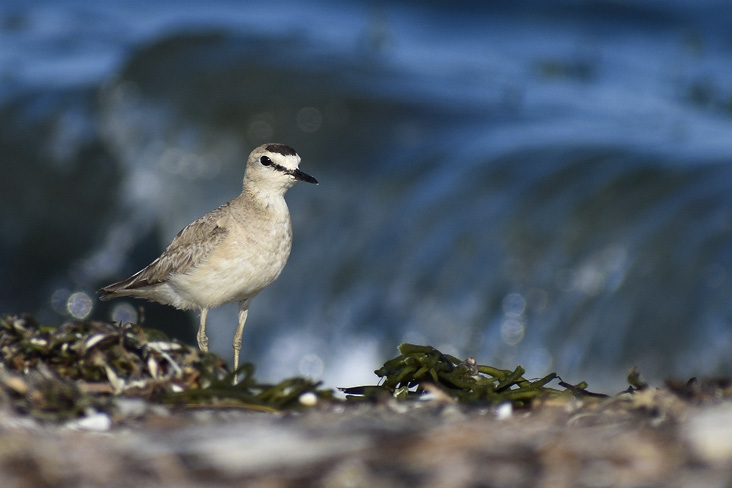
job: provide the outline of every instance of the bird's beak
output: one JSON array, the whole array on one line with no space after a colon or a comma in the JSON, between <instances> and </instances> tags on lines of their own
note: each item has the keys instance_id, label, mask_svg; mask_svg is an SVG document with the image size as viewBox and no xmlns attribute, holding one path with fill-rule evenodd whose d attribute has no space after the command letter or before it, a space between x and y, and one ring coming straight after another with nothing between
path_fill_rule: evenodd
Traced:
<instances>
[{"instance_id":1,"label":"bird's beak","mask_svg":"<svg viewBox=\"0 0 732 488\"><path fill-rule=\"evenodd\" d=\"M292 173L292 174L296 180L302 181L310 183L315 184L317 185L318 183L317 179L313 177L298 169L295 169Z\"/></svg>"}]
</instances>

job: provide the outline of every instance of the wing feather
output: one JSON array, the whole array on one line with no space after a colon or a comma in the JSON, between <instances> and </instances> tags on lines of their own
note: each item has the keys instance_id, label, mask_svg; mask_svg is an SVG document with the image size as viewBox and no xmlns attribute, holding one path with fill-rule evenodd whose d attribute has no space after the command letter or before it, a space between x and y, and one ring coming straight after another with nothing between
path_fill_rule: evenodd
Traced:
<instances>
[{"instance_id":1,"label":"wing feather","mask_svg":"<svg viewBox=\"0 0 732 488\"><path fill-rule=\"evenodd\" d=\"M103 294L102 299L111 298L114 294L125 291L148 287L166 281L172 273L184 273L201 264L220 243L228 233L227 229L222 225L221 218L222 211L228 206L230 202L190 224L180 231L161 255L145 268L131 276L125 279L107 286L99 290Z\"/></svg>"}]
</instances>

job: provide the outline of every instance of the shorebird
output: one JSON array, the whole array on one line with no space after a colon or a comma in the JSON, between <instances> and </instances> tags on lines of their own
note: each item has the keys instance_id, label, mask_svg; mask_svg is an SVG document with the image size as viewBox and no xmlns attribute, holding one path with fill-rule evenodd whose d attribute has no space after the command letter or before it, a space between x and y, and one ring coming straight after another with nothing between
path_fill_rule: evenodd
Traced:
<instances>
[{"instance_id":1,"label":"shorebird","mask_svg":"<svg viewBox=\"0 0 732 488\"><path fill-rule=\"evenodd\" d=\"M200 324L196 339L201 351L208 352L208 337L206 333L206 321L209 309L231 302L239 302L238 325L233 339L234 359L234 370L238 369L243 330L252 299L280 275L290 254L292 241L291 221L284 195L297 181L318 184L317 180L299 169L301 159L294 149L284 144L272 143L255 148L249 156L244 177L242 194L190 224L180 231L161 255L145 268L125 279L99 289L102 300L125 296L143 298L185 310L200 309Z\"/></svg>"}]
</instances>

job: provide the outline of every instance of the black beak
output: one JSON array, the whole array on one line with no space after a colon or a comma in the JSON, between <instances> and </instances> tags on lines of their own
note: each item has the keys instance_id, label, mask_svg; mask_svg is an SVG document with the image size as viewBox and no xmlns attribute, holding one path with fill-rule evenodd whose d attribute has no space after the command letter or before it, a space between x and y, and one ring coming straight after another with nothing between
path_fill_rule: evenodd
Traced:
<instances>
[{"instance_id":1,"label":"black beak","mask_svg":"<svg viewBox=\"0 0 732 488\"><path fill-rule=\"evenodd\" d=\"M298 169L295 169L292 173L292 174L296 180L302 181L310 183L315 184L317 185L318 183L317 179L309 175Z\"/></svg>"}]
</instances>

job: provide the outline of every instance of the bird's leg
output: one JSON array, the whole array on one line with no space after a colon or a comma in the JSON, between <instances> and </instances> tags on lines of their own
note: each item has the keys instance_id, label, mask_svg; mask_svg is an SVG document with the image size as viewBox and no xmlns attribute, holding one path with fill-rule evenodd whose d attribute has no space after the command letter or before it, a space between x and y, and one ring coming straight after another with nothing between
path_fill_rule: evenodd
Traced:
<instances>
[{"instance_id":1,"label":"bird's leg","mask_svg":"<svg viewBox=\"0 0 732 488\"><path fill-rule=\"evenodd\" d=\"M248 315L248 311L250 303L249 298L239 302L238 325L233 339L234 359L234 370L238 369L239 363L239 354L242 347L242 336L245 323Z\"/></svg>"},{"instance_id":2,"label":"bird's leg","mask_svg":"<svg viewBox=\"0 0 732 488\"><path fill-rule=\"evenodd\" d=\"M208 309L206 308L201 308L200 324L199 329L197 335L197 340L199 347L202 352L208 352L208 344L209 340L205 332Z\"/></svg>"}]
</instances>

